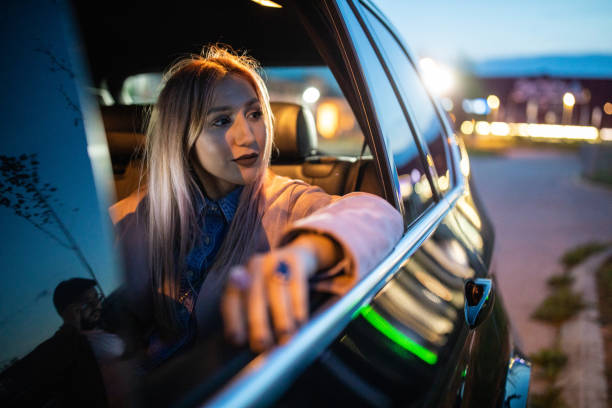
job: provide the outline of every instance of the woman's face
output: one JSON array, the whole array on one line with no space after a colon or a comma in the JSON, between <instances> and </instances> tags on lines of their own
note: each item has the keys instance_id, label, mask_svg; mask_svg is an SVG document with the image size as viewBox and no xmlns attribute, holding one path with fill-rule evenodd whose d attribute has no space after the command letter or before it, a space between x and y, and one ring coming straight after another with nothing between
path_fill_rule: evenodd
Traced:
<instances>
[{"instance_id":1,"label":"woman's face","mask_svg":"<svg viewBox=\"0 0 612 408\"><path fill-rule=\"evenodd\" d=\"M254 181L263 159L266 131L261 105L253 88L247 80L235 75L228 75L217 84L214 90L211 107L205 119L203 130L196 140L194 149L197 162L194 166L197 174L208 196L212 199L217 199L226 195L238 185L244 185Z\"/></svg>"}]
</instances>

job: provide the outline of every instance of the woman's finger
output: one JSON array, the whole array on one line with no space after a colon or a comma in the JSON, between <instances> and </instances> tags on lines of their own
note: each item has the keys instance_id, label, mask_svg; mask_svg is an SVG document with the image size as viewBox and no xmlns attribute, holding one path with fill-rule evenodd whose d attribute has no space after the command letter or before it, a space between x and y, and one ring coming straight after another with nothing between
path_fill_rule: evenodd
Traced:
<instances>
[{"instance_id":1,"label":"woman's finger","mask_svg":"<svg viewBox=\"0 0 612 408\"><path fill-rule=\"evenodd\" d=\"M268 315L268 304L263 273L263 258L256 255L248 264L249 273L252 279L251 285L247 291L246 298L249 335L249 341L251 349L257 352L263 351L271 346L273 342Z\"/></svg>"},{"instance_id":2,"label":"woman's finger","mask_svg":"<svg viewBox=\"0 0 612 408\"><path fill-rule=\"evenodd\" d=\"M292 277L289 283L289 289L291 306L293 313L296 328L302 325L307 321L309 312L308 299L308 284L306 274L299 263L296 263L292 271Z\"/></svg>"},{"instance_id":3,"label":"woman's finger","mask_svg":"<svg viewBox=\"0 0 612 408\"><path fill-rule=\"evenodd\" d=\"M289 290L290 286L290 282L293 278L292 273L292 268L288 260L271 255L266 257L265 265L266 287L268 298L276 336L280 343L284 343L288 340L295 329L294 315Z\"/></svg>"},{"instance_id":4,"label":"woman's finger","mask_svg":"<svg viewBox=\"0 0 612 408\"><path fill-rule=\"evenodd\" d=\"M244 293L250 285L250 277L246 269L241 266L236 266L231 269L227 285L221 300L221 311L224 324L224 332L227 339L235 345L242 345L246 342L247 334L247 325L245 320Z\"/></svg>"}]
</instances>

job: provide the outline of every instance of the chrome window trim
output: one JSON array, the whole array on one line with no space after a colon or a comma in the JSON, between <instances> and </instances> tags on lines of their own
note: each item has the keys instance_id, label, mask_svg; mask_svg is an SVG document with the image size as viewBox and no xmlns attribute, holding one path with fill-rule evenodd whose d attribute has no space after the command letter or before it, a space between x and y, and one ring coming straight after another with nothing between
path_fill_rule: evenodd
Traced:
<instances>
[{"instance_id":1,"label":"chrome window trim","mask_svg":"<svg viewBox=\"0 0 612 408\"><path fill-rule=\"evenodd\" d=\"M417 60L416 55L408 45L404 42L403 37L398 34L398 31L388 18L382 12L372 0L356 0L378 19L392 35L419 76L421 78L421 72L420 68L416 62ZM434 108L436 115L442 126L445 137L454 139L454 132L446 117L446 114L436 99L431 94L428 89L424 88L428 97ZM456 183L460 183L461 174L451 172L457 168L447 163L451 176L451 186ZM430 155L429 148L419 130L415 135L417 142L421 144L427 155ZM449 144L445 143L445 150L447 162L451 162L456 159L451 150ZM415 115L410 109L410 120L413 121ZM437 192L441 196L445 196L441 192ZM453 140L453 145L457 142ZM449 192L444 193L449 195Z\"/></svg>"},{"instance_id":2,"label":"chrome window trim","mask_svg":"<svg viewBox=\"0 0 612 408\"><path fill-rule=\"evenodd\" d=\"M271 403L287 389L298 375L324 351L350 322L359 308L369 303L374 296L395 274L403 264L433 232L450 209L448 200L444 199L433 207L416 222L384 260L349 291L328 308L312 318L294 337L291 341L257 357L235 376L229 383L202 406L219 407L229 406L234 407L259 406ZM456 187L447 195L458 199L462 192Z\"/></svg>"},{"instance_id":3,"label":"chrome window trim","mask_svg":"<svg viewBox=\"0 0 612 408\"><path fill-rule=\"evenodd\" d=\"M362 14L355 0L346 0L346 3L357 20L361 28L368 40L370 46L378 58L378 62L385 73L386 79L393 90L393 94L402 111L405 120L412 134L411 135L419 153L420 159L426 172L427 179L434 197L434 201L439 201L441 196L433 179L432 170L428 164L426 158L429 154L428 148L414 122L414 115L402 96L390 65L386 56L386 52L382 47L371 27L371 25ZM388 159L392 165L395 188L399 200L403 202L401 195L399 183L399 178L392 151L389 146L385 146ZM395 33L387 27L386 27L393 36L396 37ZM409 57L408 62L413 64Z\"/></svg>"},{"instance_id":4,"label":"chrome window trim","mask_svg":"<svg viewBox=\"0 0 612 408\"><path fill-rule=\"evenodd\" d=\"M347 65L354 67L359 76L352 79L355 87L363 86L364 99L361 103L369 105L364 108L368 121L372 119L370 130L373 147L377 149L376 143L378 142L382 148L382 152L376 150L374 156L386 163L391 186L392 190L390 193L393 197L395 207L405 216L405 210L400 191L399 179L392 153L383 134L377 112L374 108L374 100L370 90L370 83L367 79L363 71L363 63L355 45L349 28L343 16L336 23L341 26L345 33L347 42L344 46L351 49L355 60L349 60L345 52L346 61ZM350 4L345 0L344 4L350 9L348 12L352 13L356 19L361 29L368 40L368 43L375 53L379 53L377 49L369 40L369 32L363 25L359 19L359 15L355 13ZM343 12L339 3L335 1L335 10L338 15L342 16ZM370 109L372 114L367 114ZM381 163L378 164L382 169ZM406 229L407 224L403 225Z\"/></svg>"}]
</instances>

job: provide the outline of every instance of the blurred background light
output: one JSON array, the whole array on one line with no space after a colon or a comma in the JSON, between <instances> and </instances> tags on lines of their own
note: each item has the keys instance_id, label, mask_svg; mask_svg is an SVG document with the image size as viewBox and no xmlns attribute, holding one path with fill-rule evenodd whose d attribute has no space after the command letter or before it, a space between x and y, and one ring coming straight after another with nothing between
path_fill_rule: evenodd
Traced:
<instances>
[{"instance_id":1,"label":"blurred background light","mask_svg":"<svg viewBox=\"0 0 612 408\"><path fill-rule=\"evenodd\" d=\"M602 141L612 141L612 128L604 128L600 129L600 137Z\"/></svg>"},{"instance_id":2,"label":"blurred background light","mask_svg":"<svg viewBox=\"0 0 612 408\"><path fill-rule=\"evenodd\" d=\"M250 0L262 6L274 8L281 8L283 7L279 4L273 1L269 0Z\"/></svg>"},{"instance_id":3,"label":"blurred background light","mask_svg":"<svg viewBox=\"0 0 612 408\"><path fill-rule=\"evenodd\" d=\"M420 66L423 80L429 91L438 96L446 94L451 91L454 85L454 74L450 69L439 64L430 58L421 58L418 65Z\"/></svg>"},{"instance_id":4,"label":"blurred background light","mask_svg":"<svg viewBox=\"0 0 612 408\"><path fill-rule=\"evenodd\" d=\"M566 92L563 96L563 104L568 107L573 107L575 103L575 98L573 94L569 92Z\"/></svg>"},{"instance_id":5,"label":"blurred background light","mask_svg":"<svg viewBox=\"0 0 612 408\"><path fill-rule=\"evenodd\" d=\"M480 121L476 123L476 133L480 135L488 135L490 132L490 125L488 122Z\"/></svg>"},{"instance_id":6,"label":"blurred background light","mask_svg":"<svg viewBox=\"0 0 612 408\"><path fill-rule=\"evenodd\" d=\"M474 130L474 123L471 121L465 121L463 122L462 123L460 129L463 134L468 135L472 134Z\"/></svg>"},{"instance_id":7,"label":"blurred background light","mask_svg":"<svg viewBox=\"0 0 612 408\"><path fill-rule=\"evenodd\" d=\"M302 95L302 99L307 103L311 104L316 102L320 97L320 91L315 87L307 87L309 88L305 89Z\"/></svg>"},{"instance_id":8,"label":"blurred background light","mask_svg":"<svg viewBox=\"0 0 612 408\"><path fill-rule=\"evenodd\" d=\"M484 98L478 98L474 99L464 99L462 102L462 107L465 112L471 114L480 115L484 115L490 112L489 106L487 102Z\"/></svg>"},{"instance_id":9,"label":"blurred background light","mask_svg":"<svg viewBox=\"0 0 612 408\"><path fill-rule=\"evenodd\" d=\"M498 109L500 105L500 101L498 97L495 95L489 95L486 100L488 105L491 109Z\"/></svg>"},{"instance_id":10,"label":"blurred background light","mask_svg":"<svg viewBox=\"0 0 612 408\"><path fill-rule=\"evenodd\" d=\"M612 103L610 102L606 102L604 105L603 109L604 113L608 115L612 115Z\"/></svg>"},{"instance_id":11,"label":"blurred background light","mask_svg":"<svg viewBox=\"0 0 612 408\"><path fill-rule=\"evenodd\" d=\"M509 124L502 122L493 122L490 127L490 131L492 135L499 136L509 136L510 134L510 128Z\"/></svg>"},{"instance_id":12,"label":"blurred background light","mask_svg":"<svg viewBox=\"0 0 612 408\"><path fill-rule=\"evenodd\" d=\"M443 97L440 101L441 104L444 109L449 112L453 110L454 106L454 105L451 99L447 97Z\"/></svg>"},{"instance_id":13,"label":"blurred background light","mask_svg":"<svg viewBox=\"0 0 612 408\"><path fill-rule=\"evenodd\" d=\"M334 137L339 125L339 110L337 106L332 102L324 102L319 105L317 109L316 122L316 126L319 133L325 138L330 139Z\"/></svg>"}]
</instances>

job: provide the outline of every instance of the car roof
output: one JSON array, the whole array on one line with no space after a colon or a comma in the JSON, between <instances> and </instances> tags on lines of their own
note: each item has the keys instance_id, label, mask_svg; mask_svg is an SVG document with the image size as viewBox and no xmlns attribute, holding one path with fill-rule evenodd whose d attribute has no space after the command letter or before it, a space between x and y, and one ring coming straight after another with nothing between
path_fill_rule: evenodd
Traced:
<instances>
[{"instance_id":1,"label":"car roof","mask_svg":"<svg viewBox=\"0 0 612 408\"><path fill-rule=\"evenodd\" d=\"M263 7L249 0L230 1L168 2L162 8L153 2L135 1L127 2L111 1L100 3L74 1L73 7L84 44L93 81L96 85L103 79L113 82L137 73L162 71L178 58L190 53L199 53L204 45L218 42L227 44L237 50L244 50L267 66L321 65L323 62L303 29L294 29L300 24L298 15L292 7L275 8Z\"/></svg>"}]
</instances>

